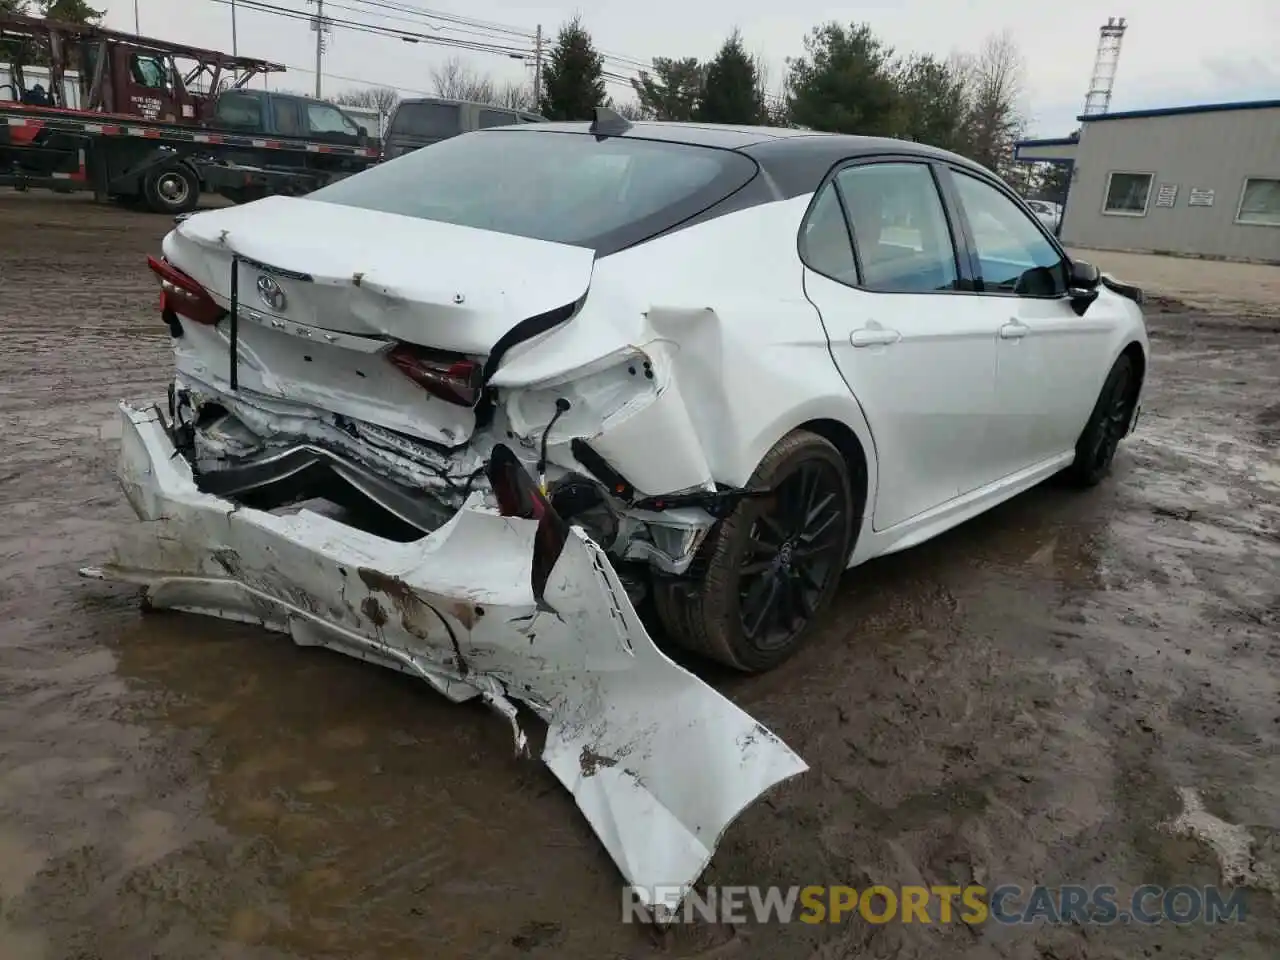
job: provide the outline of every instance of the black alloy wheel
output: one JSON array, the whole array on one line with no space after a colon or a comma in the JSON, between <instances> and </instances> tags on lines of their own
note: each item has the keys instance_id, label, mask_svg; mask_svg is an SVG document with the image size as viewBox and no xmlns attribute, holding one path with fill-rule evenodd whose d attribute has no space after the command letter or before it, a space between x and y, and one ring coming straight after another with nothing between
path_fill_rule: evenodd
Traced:
<instances>
[{"instance_id":1,"label":"black alloy wheel","mask_svg":"<svg viewBox=\"0 0 1280 960\"><path fill-rule=\"evenodd\" d=\"M843 512L847 482L842 472L826 460L808 460L783 479L753 523L738 571L738 605L743 637L761 652L789 647L813 618L833 577L838 578L847 557L841 557L847 538L847 518Z\"/></svg>"},{"instance_id":2,"label":"black alloy wheel","mask_svg":"<svg viewBox=\"0 0 1280 960\"><path fill-rule=\"evenodd\" d=\"M1077 444L1075 460L1068 469L1068 476L1078 485L1086 487L1096 485L1109 473L1120 442L1126 434L1132 415L1137 389L1137 374L1130 356L1122 354L1116 361L1108 375L1089 421Z\"/></svg>"},{"instance_id":3,"label":"black alloy wheel","mask_svg":"<svg viewBox=\"0 0 1280 960\"><path fill-rule=\"evenodd\" d=\"M806 431L796 431L776 443L757 468L747 486L772 490L771 496L746 499L714 529L698 555L690 580L657 580L654 592L656 609L668 633L684 647L742 671L754 673L772 669L794 653L833 597L851 550L856 511L853 485L843 456L827 439Z\"/></svg>"}]
</instances>

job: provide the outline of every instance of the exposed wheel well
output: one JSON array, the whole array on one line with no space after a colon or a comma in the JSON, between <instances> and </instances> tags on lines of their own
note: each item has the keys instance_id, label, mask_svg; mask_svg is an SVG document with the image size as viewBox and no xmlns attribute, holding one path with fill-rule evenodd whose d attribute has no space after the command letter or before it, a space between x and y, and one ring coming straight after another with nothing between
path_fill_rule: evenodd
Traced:
<instances>
[{"instance_id":1,"label":"exposed wheel well","mask_svg":"<svg viewBox=\"0 0 1280 960\"><path fill-rule=\"evenodd\" d=\"M1128 344L1121 353L1129 356L1134 365L1137 376L1138 386L1141 387L1144 379L1146 367L1146 357L1142 348L1138 342L1134 341Z\"/></svg>"},{"instance_id":2,"label":"exposed wheel well","mask_svg":"<svg viewBox=\"0 0 1280 960\"><path fill-rule=\"evenodd\" d=\"M1134 367L1136 378L1136 382L1133 392L1134 400L1139 396L1144 383L1146 368L1146 356L1139 342L1132 341L1123 349L1122 355L1129 357Z\"/></svg>"},{"instance_id":3,"label":"exposed wheel well","mask_svg":"<svg viewBox=\"0 0 1280 960\"><path fill-rule=\"evenodd\" d=\"M801 424L797 429L810 431L831 442L841 454L848 468L856 516L861 522L867 508L868 482L868 462L863 447L853 430L839 421L828 419L817 419ZM855 539L861 528L860 522L855 528Z\"/></svg>"}]
</instances>

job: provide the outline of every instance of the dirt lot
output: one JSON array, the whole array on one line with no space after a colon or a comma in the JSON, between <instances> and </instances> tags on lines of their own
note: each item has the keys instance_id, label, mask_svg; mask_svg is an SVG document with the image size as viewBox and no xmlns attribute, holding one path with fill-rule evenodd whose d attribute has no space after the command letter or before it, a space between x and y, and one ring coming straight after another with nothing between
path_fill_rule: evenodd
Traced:
<instances>
[{"instance_id":1,"label":"dirt lot","mask_svg":"<svg viewBox=\"0 0 1280 960\"><path fill-rule=\"evenodd\" d=\"M508 726L481 708L452 706L415 682L249 628L183 615L142 616L130 591L77 579L77 566L102 559L113 525L130 517L112 477L114 449L98 437L119 396L159 394L168 372L167 344L142 256L156 249L167 221L67 198L0 194L0 732L0 959L131 960L146 958L692 957L791 958L1274 958L1280 954L1277 893L1250 889L1245 922L1213 926L884 924L693 926L659 936L621 922L620 878L566 794L538 762L511 760ZM1260 888L1280 861L1280 320L1263 309L1211 313L1167 303L1152 310L1154 362L1145 416L1106 484L1084 495L1049 484L936 542L850 573L826 631L785 668L762 678L709 677L794 746L813 768L750 809L727 833L707 877L718 884L907 883L1216 884L1220 861L1209 844L1160 829L1183 808L1177 788L1195 788L1212 814L1251 830Z\"/></svg>"}]
</instances>

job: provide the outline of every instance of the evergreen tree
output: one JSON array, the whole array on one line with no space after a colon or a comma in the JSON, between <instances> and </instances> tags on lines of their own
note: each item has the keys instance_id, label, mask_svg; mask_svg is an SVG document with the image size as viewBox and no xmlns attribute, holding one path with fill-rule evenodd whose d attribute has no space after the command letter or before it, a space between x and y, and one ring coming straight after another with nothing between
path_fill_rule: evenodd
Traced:
<instances>
[{"instance_id":1,"label":"evergreen tree","mask_svg":"<svg viewBox=\"0 0 1280 960\"><path fill-rule=\"evenodd\" d=\"M640 70L638 79L630 80L645 118L670 121L689 121L694 119L702 93L704 70L696 58L673 59L662 57L654 57L652 72Z\"/></svg>"},{"instance_id":2,"label":"evergreen tree","mask_svg":"<svg viewBox=\"0 0 1280 960\"><path fill-rule=\"evenodd\" d=\"M846 27L835 21L813 29L805 41L805 55L789 62L789 114L794 125L815 130L865 135L892 135L898 125L899 105L898 89L892 69L893 51L879 40L867 24L856 24Z\"/></svg>"},{"instance_id":3,"label":"evergreen tree","mask_svg":"<svg viewBox=\"0 0 1280 960\"><path fill-rule=\"evenodd\" d=\"M606 97L603 76L603 58L595 49L588 31L583 27L580 17L575 17L562 27L542 73L542 90L539 102L540 113L549 120L591 120L595 108L605 103Z\"/></svg>"},{"instance_id":4,"label":"evergreen tree","mask_svg":"<svg viewBox=\"0 0 1280 960\"><path fill-rule=\"evenodd\" d=\"M734 124L758 124L766 121L766 113L756 63L743 47L740 31L735 29L706 69L705 88L695 117L702 122Z\"/></svg>"},{"instance_id":5,"label":"evergreen tree","mask_svg":"<svg viewBox=\"0 0 1280 960\"><path fill-rule=\"evenodd\" d=\"M91 24L95 25L99 24L105 14L105 10L97 10L89 6L86 0L39 0L38 4L41 15L49 19L73 23Z\"/></svg>"}]
</instances>

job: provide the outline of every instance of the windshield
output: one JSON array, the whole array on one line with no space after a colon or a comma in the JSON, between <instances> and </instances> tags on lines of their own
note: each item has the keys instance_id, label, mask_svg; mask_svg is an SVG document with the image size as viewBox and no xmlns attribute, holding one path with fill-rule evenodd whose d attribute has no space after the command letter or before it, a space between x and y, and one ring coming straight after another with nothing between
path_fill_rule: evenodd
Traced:
<instances>
[{"instance_id":1,"label":"windshield","mask_svg":"<svg viewBox=\"0 0 1280 960\"><path fill-rule=\"evenodd\" d=\"M698 213L745 185L757 172L754 161L736 152L674 143L615 137L601 139L585 134L518 129L477 131L430 145L309 194L309 199L593 248L602 255L650 237Z\"/></svg>"}]
</instances>

